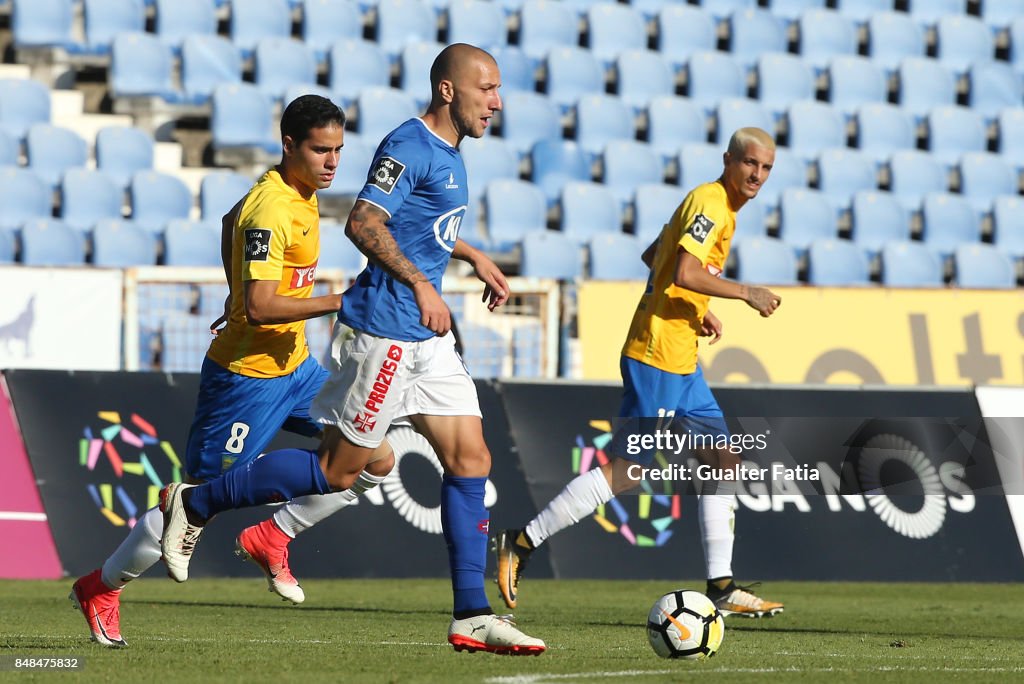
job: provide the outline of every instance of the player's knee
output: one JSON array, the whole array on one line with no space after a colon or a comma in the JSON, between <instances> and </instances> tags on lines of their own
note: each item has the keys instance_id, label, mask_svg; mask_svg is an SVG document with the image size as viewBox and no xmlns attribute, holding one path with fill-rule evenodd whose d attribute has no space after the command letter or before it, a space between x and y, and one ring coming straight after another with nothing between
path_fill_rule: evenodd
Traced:
<instances>
[{"instance_id":1,"label":"player's knee","mask_svg":"<svg viewBox=\"0 0 1024 684\"><path fill-rule=\"evenodd\" d=\"M393 450L389 449L387 453L379 458L374 459L367 465L366 470L368 473L377 477L383 477L390 473L394 466L395 462Z\"/></svg>"},{"instance_id":2,"label":"player's knee","mask_svg":"<svg viewBox=\"0 0 1024 684\"><path fill-rule=\"evenodd\" d=\"M457 449L445 458L445 468L448 474L459 477L485 477L490 473L491 459L490 453L485 445L481 444L471 447L464 447Z\"/></svg>"}]
</instances>

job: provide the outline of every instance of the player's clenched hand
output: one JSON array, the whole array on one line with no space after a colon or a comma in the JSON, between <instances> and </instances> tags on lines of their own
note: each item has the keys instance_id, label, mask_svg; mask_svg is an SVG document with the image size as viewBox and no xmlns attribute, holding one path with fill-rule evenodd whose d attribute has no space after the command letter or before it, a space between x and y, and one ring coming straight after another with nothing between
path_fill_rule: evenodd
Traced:
<instances>
[{"instance_id":1,"label":"player's clenched hand","mask_svg":"<svg viewBox=\"0 0 1024 684\"><path fill-rule=\"evenodd\" d=\"M708 344L714 344L721 339L723 327L722 323L710 310L706 312L701 324L700 336L707 336L712 337Z\"/></svg>"},{"instance_id":2,"label":"player's clenched hand","mask_svg":"<svg viewBox=\"0 0 1024 684\"><path fill-rule=\"evenodd\" d=\"M781 305L781 297L766 288L750 286L747 295L745 302L750 306L760 312L762 317L768 317Z\"/></svg>"},{"instance_id":3,"label":"player's clenched hand","mask_svg":"<svg viewBox=\"0 0 1024 684\"><path fill-rule=\"evenodd\" d=\"M490 312L503 304L509 299L510 288L506 278L497 265L490 258L479 254L473 263L475 274L485 285L481 301L486 303Z\"/></svg>"},{"instance_id":4,"label":"player's clenched hand","mask_svg":"<svg viewBox=\"0 0 1024 684\"><path fill-rule=\"evenodd\" d=\"M440 337L448 333L451 328L451 314L448 307L432 284L425 279L414 284L413 289L416 302L421 314L420 323Z\"/></svg>"},{"instance_id":5,"label":"player's clenched hand","mask_svg":"<svg viewBox=\"0 0 1024 684\"><path fill-rule=\"evenodd\" d=\"M230 315L231 301L231 296L229 293L225 300L223 314L210 324L210 331L212 335L217 336L221 332L222 326L226 324Z\"/></svg>"}]
</instances>

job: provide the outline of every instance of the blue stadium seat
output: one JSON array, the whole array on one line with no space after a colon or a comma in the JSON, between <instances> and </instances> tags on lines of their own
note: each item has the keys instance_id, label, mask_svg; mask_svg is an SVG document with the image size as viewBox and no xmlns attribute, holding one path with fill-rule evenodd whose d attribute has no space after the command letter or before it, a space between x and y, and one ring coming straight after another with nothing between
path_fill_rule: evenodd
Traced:
<instances>
[{"instance_id":1,"label":"blue stadium seat","mask_svg":"<svg viewBox=\"0 0 1024 684\"><path fill-rule=\"evenodd\" d=\"M502 78L502 89L503 97L507 97L510 93L522 91L529 92L535 92L535 66L522 50L515 46L501 46L491 51L499 67Z\"/></svg>"},{"instance_id":2,"label":"blue stadium seat","mask_svg":"<svg viewBox=\"0 0 1024 684\"><path fill-rule=\"evenodd\" d=\"M736 221L735 240L744 239L750 237L764 237L767 233L767 217L768 207L764 201L755 201L748 201L737 214Z\"/></svg>"},{"instance_id":3,"label":"blue stadium seat","mask_svg":"<svg viewBox=\"0 0 1024 684\"><path fill-rule=\"evenodd\" d=\"M525 277L550 278L567 281L582 277L581 249L573 239L552 231L534 231L526 234L523 239L520 274Z\"/></svg>"},{"instance_id":4,"label":"blue stadium seat","mask_svg":"<svg viewBox=\"0 0 1024 684\"><path fill-rule=\"evenodd\" d=\"M803 254L814 240L836 238L838 231L836 215L824 194L812 189L788 188L782 192L779 221L778 236L793 248L797 254Z\"/></svg>"},{"instance_id":5,"label":"blue stadium seat","mask_svg":"<svg viewBox=\"0 0 1024 684\"><path fill-rule=\"evenodd\" d=\"M857 30L854 24L841 14L833 10L821 9L813 9L803 13L799 20L799 30L798 53L819 72L823 71L833 57L841 55L856 55L858 48Z\"/></svg>"},{"instance_id":6,"label":"blue stadium seat","mask_svg":"<svg viewBox=\"0 0 1024 684\"><path fill-rule=\"evenodd\" d=\"M1024 106L1003 109L999 114L997 119L999 132L998 139L998 152L1019 171L1024 167Z\"/></svg>"},{"instance_id":7,"label":"blue stadium seat","mask_svg":"<svg viewBox=\"0 0 1024 684\"><path fill-rule=\"evenodd\" d=\"M505 98L501 114L502 124L502 135L521 158L530 152L536 142L543 140L560 140L562 135L561 119L557 108L549 99L540 94L528 92L512 92Z\"/></svg>"},{"instance_id":8,"label":"blue stadium seat","mask_svg":"<svg viewBox=\"0 0 1024 684\"><path fill-rule=\"evenodd\" d=\"M245 196L253 185L253 181L248 177L237 172L228 170L217 170L206 174L201 180L199 199L201 219L205 222L219 225L223 216L240 200ZM343 153L347 152L348 140L345 139L346 147Z\"/></svg>"},{"instance_id":9,"label":"blue stadium seat","mask_svg":"<svg viewBox=\"0 0 1024 684\"><path fill-rule=\"evenodd\" d=\"M686 191L691 190L699 185L715 181L722 175L724 167L723 156L725 149L724 145L717 145L701 143L684 144L680 149L678 165L679 171L679 185Z\"/></svg>"},{"instance_id":10,"label":"blue stadium seat","mask_svg":"<svg viewBox=\"0 0 1024 684\"><path fill-rule=\"evenodd\" d=\"M1024 100L1024 90L1021 77L1008 63L996 61L972 64L968 70L969 88L969 106L983 116L987 123L993 123L1003 109L1020 106Z\"/></svg>"},{"instance_id":11,"label":"blue stadium seat","mask_svg":"<svg viewBox=\"0 0 1024 684\"><path fill-rule=\"evenodd\" d=\"M860 25L866 24L872 16L884 12L893 10L893 0L836 0L836 9L845 16Z\"/></svg>"},{"instance_id":12,"label":"blue stadium seat","mask_svg":"<svg viewBox=\"0 0 1024 684\"><path fill-rule=\"evenodd\" d=\"M20 145L19 141L8 133L0 126L0 167L9 166L16 166L19 164L20 152Z\"/></svg>"},{"instance_id":13,"label":"blue stadium seat","mask_svg":"<svg viewBox=\"0 0 1024 684\"><path fill-rule=\"evenodd\" d=\"M493 180L501 178L510 179L519 179L519 165L516 153L503 139L492 136L485 136L480 138L465 138L460 145L460 153L466 167L468 181L470 202L478 201L482 196L487 185Z\"/></svg>"},{"instance_id":14,"label":"blue stadium seat","mask_svg":"<svg viewBox=\"0 0 1024 684\"><path fill-rule=\"evenodd\" d=\"M331 44L328 56L328 68L329 86L332 91L338 94L341 106L348 108L354 103L363 89L369 87L389 88L391 83L390 64L387 54L375 43L358 39L344 39Z\"/></svg>"},{"instance_id":15,"label":"blue stadium seat","mask_svg":"<svg viewBox=\"0 0 1024 684\"><path fill-rule=\"evenodd\" d=\"M412 42L433 42L437 40L437 28L432 9L423 0L380 0L377 6L377 41L393 62L397 60L405 44ZM420 68L429 69L429 65L423 64Z\"/></svg>"},{"instance_id":16,"label":"blue stadium seat","mask_svg":"<svg viewBox=\"0 0 1024 684\"><path fill-rule=\"evenodd\" d=\"M853 117L858 108L866 104L886 104L888 99L888 86L885 73L872 60L857 56L840 56L833 59L829 66L829 102L841 111L848 120Z\"/></svg>"},{"instance_id":17,"label":"blue stadium seat","mask_svg":"<svg viewBox=\"0 0 1024 684\"><path fill-rule=\"evenodd\" d=\"M437 56L445 46L439 43L431 42L409 42L402 48L399 60L400 64L400 86L403 91L412 96L419 110L425 108L432 96L432 91L429 75L429 69L423 66L432 64Z\"/></svg>"},{"instance_id":18,"label":"blue stadium seat","mask_svg":"<svg viewBox=\"0 0 1024 684\"><path fill-rule=\"evenodd\" d=\"M635 136L632 113L625 103L617 97L603 94L595 94L582 96L576 105L576 139L582 149L594 160L601 154L608 142L619 139L632 140Z\"/></svg>"},{"instance_id":19,"label":"blue stadium seat","mask_svg":"<svg viewBox=\"0 0 1024 684\"><path fill-rule=\"evenodd\" d=\"M808 170L806 162L786 148L777 147L774 165L767 181L762 185L757 198L770 207L777 207L781 199L781 193L788 188L808 188Z\"/></svg>"},{"instance_id":20,"label":"blue stadium seat","mask_svg":"<svg viewBox=\"0 0 1024 684\"><path fill-rule=\"evenodd\" d=\"M563 188L561 196L561 232L581 244L601 234L621 232L619 207L616 199L607 186L598 183L573 181L566 184Z\"/></svg>"},{"instance_id":21,"label":"blue stadium seat","mask_svg":"<svg viewBox=\"0 0 1024 684\"><path fill-rule=\"evenodd\" d=\"M662 168L659 158L650 146L642 142L626 140L616 140L608 143L603 154L603 181L612 191L619 200L623 208L632 201L637 185L649 183L660 183L663 179Z\"/></svg>"},{"instance_id":22,"label":"blue stadium seat","mask_svg":"<svg viewBox=\"0 0 1024 684\"><path fill-rule=\"evenodd\" d=\"M992 289L1010 289L1016 287L1015 267L1009 256L993 245L983 244L960 245L954 250L953 260L956 285L963 288Z\"/></svg>"},{"instance_id":23,"label":"blue stadium seat","mask_svg":"<svg viewBox=\"0 0 1024 684\"><path fill-rule=\"evenodd\" d=\"M966 198L959 195L944 193L930 193L925 196L922 208L923 242L943 257L949 257L957 246L964 243L981 242L981 225L979 216Z\"/></svg>"},{"instance_id":24,"label":"blue stadium seat","mask_svg":"<svg viewBox=\"0 0 1024 684\"><path fill-rule=\"evenodd\" d=\"M234 148L259 148L269 153L279 152L281 148L281 141L272 128L272 102L254 85L246 83L234 83L216 86L212 98L211 121L212 144L215 150Z\"/></svg>"},{"instance_id":25,"label":"blue stadium seat","mask_svg":"<svg viewBox=\"0 0 1024 684\"><path fill-rule=\"evenodd\" d=\"M706 114L711 115L720 100L727 97L746 97L747 93L746 77L740 64L726 53L706 51L691 54L686 67L688 97L704 107Z\"/></svg>"},{"instance_id":26,"label":"blue stadium seat","mask_svg":"<svg viewBox=\"0 0 1024 684\"><path fill-rule=\"evenodd\" d=\"M448 23L448 43L466 43L475 45L489 51L498 47L505 47L508 43L507 27L503 11L495 2L480 0L455 0L449 4L447 13ZM505 75L502 68L503 83Z\"/></svg>"},{"instance_id":27,"label":"blue stadium seat","mask_svg":"<svg viewBox=\"0 0 1024 684\"><path fill-rule=\"evenodd\" d=\"M809 65L796 55L780 53L769 53L761 56L757 64L757 99L771 111L776 120L780 119L789 105L794 101L807 100L814 100L816 96L815 76Z\"/></svg>"},{"instance_id":28,"label":"blue stadium seat","mask_svg":"<svg viewBox=\"0 0 1024 684\"><path fill-rule=\"evenodd\" d=\"M890 173L890 190L907 210L914 211L920 210L925 195L931 193L946 193L948 188L947 171L940 162L927 153L915 150L901 150L893 153L889 163Z\"/></svg>"},{"instance_id":29,"label":"blue stadium seat","mask_svg":"<svg viewBox=\"0 0 1024 684\"><path fill-rule=\"evenodd\" d=\"M616 3L601 2L590 7L587 12L589 32L589 49L606 69L624 52L630 50L645 50L648 44L646 24L641 14L628 5Z\"/></svg>"},{"instance_id":30,"label":"blue stadium seat","mask_svg":"<svg viewBox=\"0 0 1024 684\"><path fill-rule=\"evenodd\" d=\"M772 14L783 19L788 23L796 22L804 11L814 9L824 9L826 5L826 0L768 0L768 6Z\"/></svg>"},{"instance_id":31,"label":"blue stadium seat","mask_svg":"<svg viewBox=\"0 0 1024 684\"><path fill-rule=\"evenodd\" d=\"M926 54L926 40L922 27L905 13L889 11L872 15L868 22L868 57L889 73L896 72L905 58L924 58Z\"/></svg>"},{"instance_id":32,"label":"blue stadium seat","mask_svg":"<svg viewBox=\"0 0 1024 684\"><path fill-rule=\"evenodd\" d=\"M531 152L531 180L542 192L549 204L553 205L558 199L565 184L571 181L591 181L591 165L586 155L577 143L554 138L537 141Z\"/></svg>"},{"instance_id":33,"label":"blue stadium seat","mask_svg":"<svg viewBox=\"0 0 1024 684\"><path fill-rule=\"evenodd\" d=\"M537 65L544 59L550 50L563 46L578 46L578 20L573 10L563 3L552 0L526 0L523 4L520 16L519 47Z\"/></svg>"},{"instance_id":34,"label":"blue stadium seat","mask_svg":"<svg viewBox=\"0 0 1024 684\"><path fill-rule=\"evenodd\" d=\"M663 184L645 184L637 187L634 200L634 213L633 232L643 244L644 248L660 235L664 225L668 222L686 195L686 191L679 186Z\"/></svg>"},{"instance_id":35,"label":"blue stadium seat","mask_svg":"<svg viewBox=\"0 0 1024 684\"><path fill-rule=\"evenodd\" d=\"M808 281L811 285L822 286L856 286L869 284L869 263L861 248L849 240L837 239L820 239L812 242L808 251Z\"/></svg>"},{"instance_id":36,"label":"blue stadium seat","mask_svg":"<svg viewBox=\"0 0 1024 684\"><path fill-rule=\"evenodd\" d=\"M303 42L287 38L263 38L258 41L255 48L254 67L255 83L262 92L273 99L281 101L288 87L297 84L317 84L317 64L314 54Z\"/></svg>"},{"instance_id":37,"label":"blue stadium seat","mask_svg":"<svg viewBox=\"0 0 1024 684\"><path fill-rule=\"evenodd\" d=\"M1024 17L1024 0L992 0L981 4L981 19L994 31L1007 29L1011 24L1013 20L1019 17Z\"/></svg>"},{"instance_id":38,"label":"blue stadium seat","mask_svg":"<svg viewBox=\"0 0 1024 684\"><path fill-rule=\"evenodd\" d=\"M884 103L869 103L858 108L856 117L857 125L857 149L870 157L879 165L886 161L897 150L912 150L916 148L916 132L912 116L900 107Z\"/></svg>"},{"instance_id":39,"label":"blue stadium seat","mask_svg":"<svg viewBox=\"0 0 1024 684\"><path fill-rule=\"evenodd\" d=\"M331 187L317 192L321 195L328 196L342 195L355 196L360 192L366 183L369 172L369 168L372 163L378 140L371 142L354 133L346 133L338 169Z\"/></svg>"},{"instance_id":40,"label":"blue stadium seat","mask_svg":"<svg viewBox=\"0 0 1024 684\"><path fill-rule=\"evenodd\" d=\"M109 126L98 131L95 144L96 167L103 171L122 189L127 187L133 174L138 171L153 168L155 152L155 143L152 137L141 129L132 127Z\"/></svg>"},{"instance_id":41,"label":"blue stadium seat","mask_svg":"<svg viewBox=\"0 0 1024 684\"><path fill-rule=\"evenodd\" d=\"M968 152L961 157L959 166L960 174L960 191L971 203L979 214L991 213L995 198L1000 195L1013 195L1018 193L1018 178L1012 167L1001 156L984 152Z\"/></svg>"},{"instance_id":42,"label":"blue stadium seat","mask_svg":"<svg viewBox=\"0 0 1024 684\"><path fill-rule=\"evenodd\" d=\"M1024 15L1013 19L1008 29L1009 39L1009 60L1011 64L1018 73L1024 72Z\"/></svg>"},{"instance_id":43,"label":"blue stadium seat","mask_svg":"<svg viewBox=\"0 0 1024 684\"><path fill-rule=\"evenodd\" d=\"M291 12L286 0L245 0L245 2L231 2L230 27L229 34L232 42L239 48L244 59L253 54L259 41L265 38L274 38L285 39L291 37Z\"/></svg>"},{"instance_id":44,"label":"blue stadium seat","mask_svg":"<svg viewBox=\"0 0 1024 684\"><path fill-rule=\"evenodd\" d=\"M921 121L931 109L940 106L956 104L956 85L953 73L933 59L917 57L908 57L901 62L898 70L899 80L898 99L901 106L907 109Z\"/></svg>"},{"instance_id":45,"label":"blue stadium seat","mask_svg":"<svg viewBox=\"0 0 1024 684\"><path fill-rule=\"evenodd\" d=\"M185 183L175 176L155 171L140 171L133 177L130 188L132 212L131 219L135 225L152 233L160 233L164 231L168 222L175 218L188 219L192 205L192 196Z\"/></svg>"},{"instance_id":46,"label":"blue stadium seat","mask_svg":"<svg viewBox=\"0 0 1024 684\"><path fill-rule=\"evenodd\" d=\"M500 252L513 248L529 232L543 232L546 228L546 203L544 195L536 185L524 181L499 179L489 183L485 191L486 219L490 246Z\"/></svg>"},{"instance_id":47,"label":"blue stadium seat","mask_svg":"<svg viewBox=\"0 0 1024 684\"><path fill-rule=\"evenodd\" d=\"M183 42L181 64L182 82L186 97L191 103L200 104L208 102L217 86L224 84L236 84L242 82L243 63L241 53L235 45L222 36L197 34L187 36Z\"/></svg>"},{"instance_id":48,"label":"blue stadium seat","mask_svg":"<svg viewBox=\"0 0 1024 684\"><path fill-rule=\"evenodd\" d=\"M94 266L119 268L156 265L156 239L154 235L128 221L116 220L99 221L93 231L92 242L92 262Z\"/></svg>"},{"instance_id":49,"label":"blue stadium seat","mask_svg":"<svg viewBox=\"0 0 1024 684\"><path fill-rule=\"evenodd\" d=\"M940 18L936 29L937 57L940 62L957 74L964 74L972 63L991 61L995 56L995 48L994 37L988 27L979 18L962 15L945 15Z\"/></svg>"},{"instance_id":50,"label":"blue stadium seat","mask_svg":"<svg viewBox=\"0 0 1024 684\"><path fill-rule=\"evenodd\" d=\"M563 113L567 112L576 102L581 97L588 94L601 94L605 92L603 68L588 50L576 47L554 48L549 52L545 62L547 67L547 97L561 107Z\"/></svg>"},{"instance_id":51,"label":"blue stadium seat","mask_svg":"<svg viewBox=\"0 0 1024 684\"><path fill-rule=\"evenodd\" d=\"M221 252L221 226L219 221L214 223L196 222L183 219L174 219L168 222L164 235L164 248L163 263L168 266L215 267L222 265Z\"/></svg>"},{"instance_id":52,"label":"blue stadium seat","mask_svg":"<svg viewBox=\"0 0 1024 684\"><path fill-rule=\"evenodd\" d=\"M987 150L987 138L984 122L980 114L966 107L954 106L939 106L931 110L927 116L928 132L928 148L931 154L949 167L955 165L960 156L966 152Z\"/></svg>"},{"instance_id":53,"label":"blue stadium seat","mask_svg":"<svg viewBox=\"0 0 1024 684\"><path fill-rule=\"evenodd\" d=\"M817 160L818 170L818 187L835 209L842 211L849 209L854 194L861 191L875 190L877 185L874 163L870 158L857 151L846 148L833 148L822 151Z\"/></svg>"},{"instance_id":54,"label":"blue stadium seat","mask_svg":"<svg viewBox=\"0 0 1024 684\"><path fill-rule=\"evenodd\" d=\"M159 39L176 51L181 49L188 35L215 35L217 30L217 18L214 0L155 0L155 32Z\"/></svg>"},{"instance_id":55,"label":"blue stadium seat","mask_svg":"<svg viewBox=\"0 0 1024 684\"><path fill-rule=\"evenodd\" d=\"M19 0L12 5L11 25L15 47L72 47L75 43L72 37L72 29L74 17L74 8L72 0Z\"/></svg>"},{"instance_id":56,"label":"blue stadium seat","mask_svg":"<svg viewBox=\"0 0 1024 684\"><path fill-rule=\"evenodd\" d=\"M734 12L756 7L757 5L757 0L703 0L700 3L704 10L709 13L717 21L724 21Z\"/></svg>"},{"instance_id":57,"label":"blue stadium seat","mask_svg":"<svg viewBox=\"0 0 1024 684\"><path fill-rule=\"evenodd\" d=\"M354 0L304 0L302 28L302 41L313 51L317 61L322 64L333 44L342 40L361 40L363 36L363 19L358 3Z\"/></svg>"},{"instance_id":58,"label":"blue stadium seat","mask_svg":"<svg viewBox=\"0 0 1024 684\"><path fill-rule=\"evenodd\" d=\"M343 226L337 223L320 220L320 258L317 269L326 270L337 269L343 271L347 277L353 277L365 267L366 261L365 257L345 234Z\"/></svg>"},{"instance_id":59,"label":"blue stadium seat","mask_svg":"<svg viewBox=\"0 0 1024 684\"><path fill-rule=\"evenodd\" d=\"M36 218L49 218L51 214L51 193L45 181L30 169L18 167L0 168L0 229L16 230L25 221Z\"/></svg>"},{"instance_id":60,"label":"blue stadium seat","mask_svg":"<svg viewBox=\"0 0 1024 684\"><path fill-rule=\"evenodd\" d=\"M884 244L881 253L881 284L888 287L897 287L926 288L943 286L942 263L938 256L927 245L912 241L892 241Z\"/></svg>"},{"instance_id":61,"label":"blue stadium seat","mask_svg":"<svg viewBox=\"0 0 1024 684\"><path fill-rule=\"evenodd\" d=\"M890 241L901 241L910 240L911 234L908 212L891 192L862 191L855 194L852 205L851 218L851 236L854 242L864 250L867 255L874 256L880 252L883 244Z\"/></svg>"},{"instance_id":62,"label":"blue stadium seat","mask_svg":"<svg viewBox=\"0 0 1024 684\"><path fill-rule=\"evenodd\" d=\"M467 368L474 378L496 378L503 375L503 362L509 342L498 330L464 321L458 328L464 344L463 360Z\"/></svg>"},{"instance_id":63,"label":"blue stadium seat","mask_svg":"<svg viewBox=\"0 0 1024 684\"><path fill-rule=\"evenodd\" d=\"M743 239L735 244L737 271L737 279L743 282L771 285L797 285L798 265L792 247L781 240L768 237Z\"/></svg>"},{"instance_id":64,"label":"blue stadium seat","mask_svg":"<svg viewBox=\"0 0 1024 684\"><path fill-rule=\"evenodd\" d=\"M687 98L671 96L652 98L647 109L647 138L649 143L666 163L671 159L675 159L681 146L687 143L705 143L708 137L703 108Z\"/></svg>"},{"instance_id":65,"label":"blue stadium seat","mask_svg":"<svg viewBox=\"0 0 1024 684\"><path fill-rule=\"evenodd\" d=\"M32 79L0 79L0 128L19 141L24 138L30 126L37 123L49 123L51 112L50 92L45 85Z\"/></svg>"},{"instance_id":66,"label":"blue stadium seat","mask_svg":"<svg viewBox=\"0 0 1024 684\"><path fill-rule=\"evenodd\" d=\"M962 15L967 13L967 0L906 0L907 10L912 18L923 26L933 26L943 17L949 15Z\"/></svg>"},{"instance_id":67,"label":"blue stadium seat","mask_svg":"<svg viewBox=\"0 0 1024 684\"><path fill-rule=\"evenodd\" d=\"M71 168L84 167L88 158L88 148L86 142L71 129L41 123L30 126L26 139L26 154L29 166L36 174L54 189L59 185L65 171Z\"/></svg>"},{"instance_id":68,"label":"blue stadium seat","mask_svg":"<svg viewBox=\"0 0 1024 684\"><path fill-rule=\"evenodd\" d=\"M155 35L144 33L122 33L115 36L111 50L111 62L108 75L110 94L114 97L158 97L170 103L179 102L182 96L173 81L173 59L171 48L162 42Z\"/></svg>"},{"instance_id":69,"label":"blue stadium seat","mask_svg":"<svg viewBox=\"0 0 1024 684\"><path fill-rule=\"evenodd\" d=\"M711 51L716 49L717 40L714 20L710 13L701 8L669 1L657 14L658 33L658 50L678 73L690 59L693 53Z\"/></svg>"},{"instance_id":70,"label":"blue stadium seat","mask_svg":"<svg viewBox=\"0 0 1024 684\"><path fill-rule=\"evenodd\" d=\"M84 233L90 231L99 220L108 219L118 219L122 217L123 191L103 170L79 169L70 169L64 176L61 191L61 220L72 228Z\"/></svg>"},{"instance_id":71,"label":"blue stadium seat","mask_svg":"<svg viewBox=\"0 0 1024 684\"><path fill-rule=\"evenodd\" d=\"M785 25L774 12L763 9L749 8L732 13L730 17L730 52L739 64L748 70L752 69L762 55L766 53L785 53L788 48L788 42Z\"/></svg>"},{"instance_id":72,"label":"blue stadium seat","mask_svg":"<svg viewBox=\"0 0 1024 684\"><path fill-rule=\"evenodd\" d=\"M415 100L408 94L398 89L369 87L362 90L357 99L357 106L359 114L358 123L358 133L375 146L392 130L402 123L419 115Z\"/></svg>"},{"instance_id":73,"label":"blue stadium seat","mask_svg":"<svg viewBox=\"0 0 1024 684\"><path fill-rule=\"evenodd\" d=\"M675 0L632 0L629 4L643 15L646 21L651 22L656 21L658 13L665 7L674 4Z\"/></svg>"},{"instance_id":74,"label":"blue stadium seat","mask_svg":"<svg viewBox=\"0 0 1024 684\"><path fill-rule=\"evenodd\" d=\"M1016 195L997 197L994 203L993 218L993 242L1002 251L1015 259L1024 259L1024 199Z\"/></svg>"},{"instance_id":75,"label":"blue stadium seat","mask_svg":"<svg viewBox=\"0 0 1024 684\"><path fill-rule=\"evenodd\" d=\"M845 124L839 111L822 102L812 101L800 101L792 104L787 112L788 128L788 147L790 151L806 160L814 158L821 149L845 147L847 138Z\"/></svg>"},{"instance_id":76,"label":"blue stadium seat","mask_svg":"<svg viewBox=\"0 0 1024 684\"><path fill-rule=\"evenodd\" d=\"M291 84L285 89L282 101L282 108L286 108L289 104L300 97L307 95L317 95L333 101L337 104L340 100L336 93L332 92L329 88L316 84Z\"/></svg>"},{"instance_id":77,"label":"blue stadium seat","mask_svg":"<svg viewBox=\"0 0 1024 684\"><path fill-rule=\"evenodd\" d=\"M726 146L731 136L737 129L745 127L756 127L764 130L774 137L775 122L771 113L756 100L744 98L723 98L719 103L716 112L716 132L715 139L719 145Z\"/></svg>"},{"instance_id":78,"label":"blue stadium seat","mask_svg":"<svg viewBox=\"0 0 1024 684\"><path fill-rule=\"evenodd\" d=\"M668 64L658 52L647 50L629 50L620 54L616 62L617 95L637 113L646 108L654 97L673 97L675 90L673 73Z\"/></svg>"},{"instance_id":79,"label":"blue stadium seat","mask_svg":"<svg viewBox=\"0 0 1024 684\"><path fill-rule=\"evenodd\" d=\"M87 41L83 51L93 54L109 54L113 39L119 32L142 32L145 28L145 10L141 0L83 0L85 36Z\"/></svg>"},{"instance_id":80,"label":"blue stadium seat","mask_svg":"<svg viewBox=\"0 0 1024 684\"><path fill-rule=\"evenodd\" d=\"M15 262L16 250L16 239L13 229L0 228L0 264L12 264Z\"/></svg>"},{"instance_id":81,"label":"blue stadium seat","mask_svg":"<svg viewBox=\"0 0 1024 684\"><path fill-rule=\"evenodd\" d=\"M82 266L85 261L84 236L58 220L50 219L33 219L24 224L21 231L21 262L28 266Z\"/></svg>"},{"instance_id":82,"label":"blue stadium seat","mask_svg":"<svg viewBox=\"0 0 1024 684\"><path fill-rule=\"evenodd\" d=\"M647 279L650 269L643 263L641 256L648 245L636 237L619 233L607 233L593 237L589 244L590 265L589 270L589 277L594 280L643 281Z\"/></svg>"}]
</instances>

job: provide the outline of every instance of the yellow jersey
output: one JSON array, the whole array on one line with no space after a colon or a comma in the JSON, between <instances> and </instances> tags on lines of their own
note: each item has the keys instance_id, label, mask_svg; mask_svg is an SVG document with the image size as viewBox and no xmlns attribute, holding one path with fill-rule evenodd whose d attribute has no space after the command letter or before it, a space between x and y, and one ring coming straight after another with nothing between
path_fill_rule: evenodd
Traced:
<instances>
[{"instance_id":1,"label":"yellow jersey","mask_svg":"<svg viewBox=\"0 0 1024 684\"><path fill-rule=\"evenodd\" d=\"M244 282L252 280L278 281L277 295L307 299L312 293L319 252L319 210L315 193L307 200L284 182L277 170L271 169L259 179L244 199L233 229L231 268L231 302L229 319L225 328L213 341L208 352L208 358L231 371L245 376L264 378L287 375L302 363L309 355L305 335L305 321L267 325L250 325L246 319L244 301Z\"/></svg>"},{"instance_id":2,"label":"yellow jersey","mask_svg":"<svg viewBox=\"0 0 1024 684\"><path fill-rule=\"evenodd\" d=\"M647 285L636 310L622 351L623 355L667 372L682 374L694 373L697 365L697 342L710 297L674 285L678 249L682 248L697 258L708 272L719 277L724 269L736 223L736 212L730 207L725 187L718 181L698 186L687 195L663 229L659 237Z\"/></svg>"}]
</instances>

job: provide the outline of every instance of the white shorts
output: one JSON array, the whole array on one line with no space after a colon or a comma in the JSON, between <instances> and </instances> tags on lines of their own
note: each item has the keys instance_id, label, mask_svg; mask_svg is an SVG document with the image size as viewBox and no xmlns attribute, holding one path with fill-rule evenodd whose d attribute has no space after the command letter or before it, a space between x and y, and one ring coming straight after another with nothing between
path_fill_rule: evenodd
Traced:
<instances>
[{"instance_id":1,"label":"white shorts","mask_svg":"<svg viewBox=\"0 0 1024 684\"><path fill-rule=\"evenodd\" d=\"M310 406L310 415L316 421L338 427L346 438L357 445L370 448L376 447L384 440L389 426L408 416L419 415L458 416L466 415L482 417L475 386L461 358L455 350L453 333L417 342L397 341L354 330L338 322L335 326L329 356L324 365L330 374Z\"/></svg>"}]
</instances>

